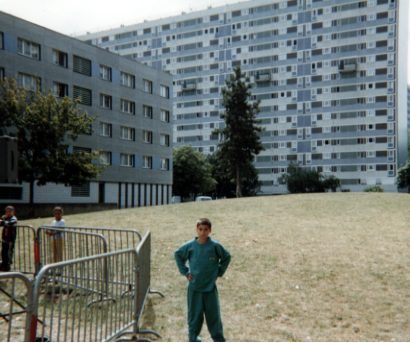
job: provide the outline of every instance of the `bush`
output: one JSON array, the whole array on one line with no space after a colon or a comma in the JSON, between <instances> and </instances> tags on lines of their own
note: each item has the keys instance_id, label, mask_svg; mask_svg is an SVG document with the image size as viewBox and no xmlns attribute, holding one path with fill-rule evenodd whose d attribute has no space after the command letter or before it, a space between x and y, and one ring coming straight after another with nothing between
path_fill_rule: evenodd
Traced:
<instances>
[{"instance_id":1,"label":"bush","mask_svg":"<svg viewBox=\"0 0 410 343\"><path fill-rule=\"evenodd\" d=\"M288 166L287 173L281 175L278 179L279 183L285 185L286 183L287 188L290 193L315 193L324 192L328 190L335 192L338 187L340 187L340 180L333 176L325 177L320 173L314 170L309 170L291 162Z\"/></svg>"},{"instance_id":2,"label":"bush","mask_svg":"<svg viewBox=\"0 0 410 343\"><path fill-rule=\"evenodd\" d=\"M364 188L364 192L384 192L384 189L381 187L377 185L378 186L369 187L365 189Z\"/></svg>"}]
</instances>

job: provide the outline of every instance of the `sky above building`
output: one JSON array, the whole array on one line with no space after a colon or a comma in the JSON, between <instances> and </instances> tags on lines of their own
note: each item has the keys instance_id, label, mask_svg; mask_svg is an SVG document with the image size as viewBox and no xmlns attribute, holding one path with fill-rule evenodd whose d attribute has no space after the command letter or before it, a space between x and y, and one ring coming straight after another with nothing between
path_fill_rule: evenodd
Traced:
<instances>
[{"instance_id":1,"label":"sky above building","mask_svg":"<svg viewBox=\"0 0 410 343\"><path fill-rule=\"evenodd\" d=\"M116 28L122 25L130 25L143 22L145 20L153 20L178 15L184 12L188 13L193 11L204 10L210 6L217 7L244 1L232 0L176 0L172 1L166 0L152 0L148 1L140 0L72 0L68 1L58 0L0 0L0 10L39 25L67 35L79 35L88 32L94 32ZM408 80L410 80L410 58L408 58ZM409 50L408 56L410 56L410 44L408 44Z\"/></svg>"}]
</instances>

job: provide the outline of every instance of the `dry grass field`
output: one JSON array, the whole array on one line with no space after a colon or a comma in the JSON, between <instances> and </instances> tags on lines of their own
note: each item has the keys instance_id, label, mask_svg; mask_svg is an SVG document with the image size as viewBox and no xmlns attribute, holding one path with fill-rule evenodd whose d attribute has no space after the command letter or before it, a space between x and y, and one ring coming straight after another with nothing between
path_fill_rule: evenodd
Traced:
<instances>
[{"instance_id":1,"label":"dry grass field","mask_svg":"<svg viewBox=\"0 0 410 343\"><path fill-rule=\"evenodd\" d=\"M292 195L192 203L65 216L67 225L133 228L144 234L149 229L152 233L152 288L164 292L167 298L150 295L144 313L142 328L153 329L163 336L163 341L187 341L186 309L186 279L179 274L173 256L174 251L181 245L195 236L195 224L198 217L208 217L213 223L212 238L222 243L232 253L232 261L225 275L217 281L219 291L225 335L228 341L410 341L410 196L406 194L350 193L330 193L328 194ZM37 226L51 222L51 217L21 222ZM200 337L205 341L212 341L205 326Z\"/></svg>"}]
</instances>

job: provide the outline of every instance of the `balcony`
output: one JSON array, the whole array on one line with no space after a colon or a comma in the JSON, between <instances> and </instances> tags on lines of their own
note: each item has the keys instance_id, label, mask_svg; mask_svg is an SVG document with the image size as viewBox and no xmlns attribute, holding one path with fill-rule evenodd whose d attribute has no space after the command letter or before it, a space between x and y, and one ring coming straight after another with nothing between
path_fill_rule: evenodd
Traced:
<instances>
[{"instance_id":1,"label":"balcony","mask_svg":"<svg viewBox=\"0 0 410 343\"><path fill-rule=\"evenodd\" d=\"M345 63L344 61L340 61L339 66L339 72L342 73L347 73L356 72L357 70L357 63Z\"/></svg>"},{"instance_id":2,"label":"balcony","mask_svg":"<svg viewBox=\"0 0 410 343\"><path fill-rule=\"evenodd\" d=\"M186 82L182 83L181 87L183 91L188 91L195 90L197 88L197 84L195 83L189 83Z\"/></svg>"},{"instance_id":3,"label":"balcony","mask_svg":"<svg viewBox=\"0 0 410 343\"><path fill-rule=\"evenodd\" d=\"M256 74L255 77L255 82L263 82L270 81L271 79L271 74L269 73L265 73L267 74Z\"/></svg>"}]
</instances>

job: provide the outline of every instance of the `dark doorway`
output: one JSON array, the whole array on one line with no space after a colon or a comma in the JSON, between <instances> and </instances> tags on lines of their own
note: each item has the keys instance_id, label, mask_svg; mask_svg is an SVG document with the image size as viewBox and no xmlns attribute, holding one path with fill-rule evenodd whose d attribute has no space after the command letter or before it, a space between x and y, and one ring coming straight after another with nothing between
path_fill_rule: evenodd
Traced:
<instances>
[{"instance_id":1,"label":"dark doorway","mask_svg":"<svg viewBox=\"0 0 410 343\"><path fill-rule=\"evenodd\" d=\"M99 203L105 203L105 183L101 183L100 181L99 186L99 191L98 195Z\"/></svg>"}]
</instances>

